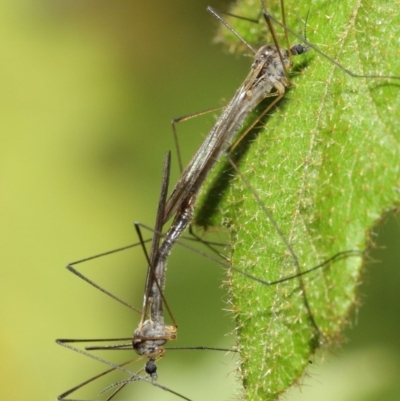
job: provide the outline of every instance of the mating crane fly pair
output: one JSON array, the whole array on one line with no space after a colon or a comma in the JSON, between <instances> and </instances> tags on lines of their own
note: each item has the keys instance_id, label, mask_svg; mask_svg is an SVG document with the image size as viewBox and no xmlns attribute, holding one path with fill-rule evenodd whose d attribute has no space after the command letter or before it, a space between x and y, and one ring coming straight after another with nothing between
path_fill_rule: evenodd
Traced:
<instances>
[{"instance_id":1,"label":"mating crane fly pair","mask_svg":"<svg viewBox=\"0 0 400 401\"><path fill-rule=\"evenodd\" d=\"M177 325L164 299L165 276L168 257L173 247L192 220L197 197L205 181L217 162L225 155L232 167L243 181L269 219L276 225L269 211L263 204L257 193L242 174L229 156L230 150L235 147L234 138L251 112L265 99L269 97L273 98L268 106L246 130L246 134L284 95L286 87L290 84L287 71L292 65L291 57L299 55L313 49L352 77L371 78L388 78L399 79L399 77L354 74L326 55L305 39L294 33L268 13L262 1L263 14L274 39L274 44L262 46L257 52L249 43L244 42L255 55L250 72L229 103L182 174L168 198L170 155L165 156L162 185L150 252L147 252L139 224L135 226L149 266L147 276L140 322L132 337L117 339L74 340L66 339L56 340L59 344L108 365L109 369L76 386L59 396L59 400L69 400L68 395L112 371L123 371L129 378L113 384L103 391L113 391L107 399L111 399L128 384L137 381L143 381L167 391L185 400L190 399L156 382L157 374L157 362L165 353L164 345L177 337ZM301 271L292 247L277 226L278 234L292 256L298 272L290 276L271 282L244 272L237 268L221 262L219 264L265 286L269 286L299 277L301 286L301 276L347 255L361 253L352 250L339 253L317 266L304 272ZM146 366L138 372L131 371L125 367L138 359L136 358L121 364L115 364L88 352L100 349L133 349L140 355L139 359L147 358ZM278 45L271 21L281 26L288 32L299 38L302 42L291 46L289 50L281 49ZM133 245L72 263L67 267L70 271L96 288L132 309L137 310L124 302L80 273L73 266L86 261L117 252L139 244ZM72 343L87 343L97 341L130 341L126 344L107 346L89 346L84 350L73 347ZM310 322L317 332L322 336L308 304L306 290L302 288L304 303L308 311ZM216 11L209 7L208 11L238 36L234 30ZM164 319L164 305L168 310L173 323L166 326ZM165 234L162 229L172 218L172 223ZM192 347L192 349L206 349L206 347ZM224 349L209 348L215 350L228 351ZM148 376L139 374L144 370Z\"/></svg>"}]
</instances>

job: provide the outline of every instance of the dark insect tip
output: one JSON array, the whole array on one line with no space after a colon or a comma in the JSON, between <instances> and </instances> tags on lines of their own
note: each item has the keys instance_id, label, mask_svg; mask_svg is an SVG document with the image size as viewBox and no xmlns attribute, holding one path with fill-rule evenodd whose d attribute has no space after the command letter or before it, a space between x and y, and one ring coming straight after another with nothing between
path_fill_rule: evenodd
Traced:
<instances>
[{"instance_id":1,"label":"dark insect tip","mask_svg":"<svg viewBox=\"0 0 400 401\"><path fill-rule=\"evenodd\" d=\"M157 367L155 363L151 361L148 361L146 364L145 369L146 373L152 376L156 373L157 369Z\"/></svg>"},{"instance_id":2,"label":"dark insect tip","mask_svg":"<svg viewBox=\"0 0 400 401\"><path fill-rule=\"evenodd\" d=\"M292 46L290 50L292 54L293 55L297 55L302 54L308 51L309 49L309 48L304 46L300 44L296 44Z\"/></svg>"}]
</instances>

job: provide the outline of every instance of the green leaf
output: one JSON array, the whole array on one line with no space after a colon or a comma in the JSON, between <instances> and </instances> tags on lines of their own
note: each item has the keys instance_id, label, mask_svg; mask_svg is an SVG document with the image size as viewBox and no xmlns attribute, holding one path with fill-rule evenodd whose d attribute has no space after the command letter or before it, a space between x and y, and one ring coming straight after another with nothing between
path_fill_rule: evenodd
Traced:
<instances>
[{"instance_id":1,"label":"green leaf","mask_svg":"<svg viewBox=\"0 0 400 401\"><path fill-rule=\"evenodd\" d=\"M295 58L290 88L281 102L235 150L233 157L241 172L261 199L298 258L301 270L305 271L340 252L348 250L365 250L370 243L369 232L382 214L400 204L400 157L399 136L400 106L400 80L360 79L351 77L311 49L307 54ZM350 310L357 304L357 287L361 282L362 257L351 255L309 274L268 288L232 271L229 277L230 307L235 316L240 354L239 372L243 380L243 400L274 400L292 385L299 382L318 347L341 343L341 330L348 323ZM309 13L307 28L308 40L351 71L362 74L400 75L400 9L398 4L384 0L329 2L320 0L305 4L286 0L287 25L296 31L302 31L304 26L298 21ZM229 226L232 239L231 251L232 265L269 282L298 272L290 250L240 176L230 169L227 160L222 160L202 196L195 222L204 226L223 224ZM231 18L230 22L253 45L264 43L266 25L262 20L259 25ZM260 9L259 1L242 1L232 12L237 15L255 17ZM236 40L223 26L219 37L228 36L230 50L239 46L231 43ZM279 20L279 5L269 10ZM291 43L300 42L291 35ZM277 28L280 40L283 31ZM255 114L266 108L265 103Z\"/></svg>"}]
</instances>

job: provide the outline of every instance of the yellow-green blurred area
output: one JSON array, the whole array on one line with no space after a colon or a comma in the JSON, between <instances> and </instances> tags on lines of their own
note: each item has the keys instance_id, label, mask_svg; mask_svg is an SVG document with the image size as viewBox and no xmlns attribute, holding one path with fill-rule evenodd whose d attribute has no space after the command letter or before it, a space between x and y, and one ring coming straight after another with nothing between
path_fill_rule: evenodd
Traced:
<instances>
[{"instance_id":1,"label":"yellow-green blurred area","mask_svg":"<svg viewBox=\"0 0 400 401\"><path fill-rule=\"evenodd\" d=\"M1 272L1 397L6 400L53 400L61 393L105 369L104 365L56 345L55 338L91 338L130 337L139 321L137 315L75 277L64 268L66 263L137 241L132 223L137 220L152 226L155 215L164 153L174 147L170 124L172 118L220 105L231 96L245 75L250 59L230 56L212 42L217 23L205 11L210 0L131 1L15 0L0 3L1 178L1 222L2 232ZM313 367L312 376L302 394L291 394L289 400L308 399L367 401L399 399L400 348L399 335L399 229L397 221L393 219L379 231L376 241L380 249L373 254L380 263L370 263L365 278L366 285L360 289L362 306L353 321L356 327L348 332L349 344L329 356L330 362ZM179 339L176 345L227 347L235 344L235 337L229 334L234 327L221 286L224 278L223 270L211 262L182 249L175 249L169 265L166 295L179 327ZM196 351L170 351L159 364L159 383L196 400L226 400L235 398L235 357L224 353ZM141 250L136 249L78 266L84 273L131 304L141 307L146 265ZM184 163L189 159L214 121L211 114L180 125L179 130ZM172 395L143 383L133 383L115 399L178 399ZM101 357L115 361L133 358L133 354L102 352ZM173 152L172 184L179 173L176 156ZM97 394L86 388L79 396L96 400ZM213 1L212 6L227 10L228 1Z\"/></svg>"}]
</instances>

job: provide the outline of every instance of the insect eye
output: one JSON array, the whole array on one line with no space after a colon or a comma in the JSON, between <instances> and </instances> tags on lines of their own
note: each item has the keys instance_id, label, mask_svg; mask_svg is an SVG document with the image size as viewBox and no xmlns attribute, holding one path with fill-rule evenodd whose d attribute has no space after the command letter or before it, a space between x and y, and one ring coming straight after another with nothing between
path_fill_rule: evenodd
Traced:
<instances>
[{"instance_id":1,"label":"insect eye","mask_svg":"<svg viewBox=\"0 0 400 401\"><path fill-rule=\"evenodd\" d=\"M293 56L294 55L302 54L308 51L308 48L300 44L296 44L292 46L290 50Z\"/></svg>"},{"instance_id":2,"label":"insect eye","mask_svg":"<svg viewBox=\"0 0 400 401\"><path fill-rule=\"evenodd\" d=\"M146 373L152 376L156 373L157 367L155 363L150 360L150 361L147 362L145 368Z\"/></svg>"}]
</instances>

